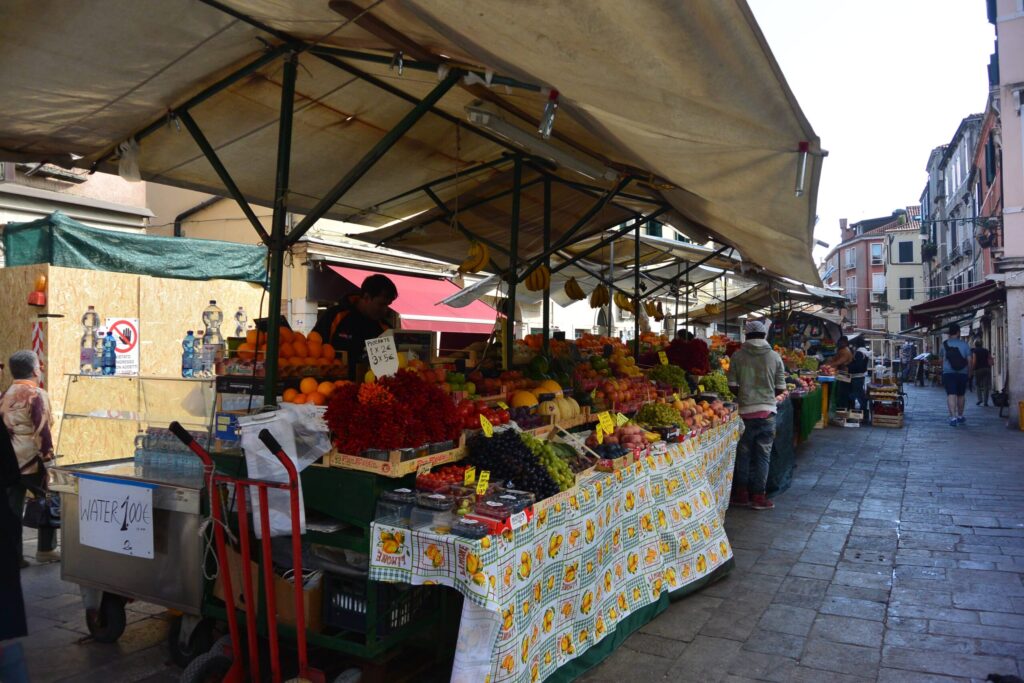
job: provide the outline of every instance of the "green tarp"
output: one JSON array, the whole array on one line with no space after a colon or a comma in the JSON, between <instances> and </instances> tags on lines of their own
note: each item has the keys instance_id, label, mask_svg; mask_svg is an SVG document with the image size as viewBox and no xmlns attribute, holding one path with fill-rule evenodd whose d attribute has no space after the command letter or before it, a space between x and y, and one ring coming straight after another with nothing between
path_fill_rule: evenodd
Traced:
<instances>
[{"instance_id":1,"label":"green tarp","mask_svg":"<svg viewBox=\"0 0 1024 683\"><path fill-rule=\"evenodd\" d=\"M8 224L2 235L7 267L48 263L55 266L193 280L225 279L262 283L266 281L266 251L264 247L218 241L154 236L98 229L79 223L58 211L49 216L32 222Z\"/></svg>"}]
</instances>

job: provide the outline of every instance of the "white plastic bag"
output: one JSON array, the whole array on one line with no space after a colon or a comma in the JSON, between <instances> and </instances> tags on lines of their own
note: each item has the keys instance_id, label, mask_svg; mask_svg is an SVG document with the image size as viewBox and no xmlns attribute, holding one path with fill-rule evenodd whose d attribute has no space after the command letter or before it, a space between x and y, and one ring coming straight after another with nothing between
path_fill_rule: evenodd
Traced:
<instances>
[{"instance_id":1,"label":"white plastic bag","mask_svg":"<svg viewBox=\"0 0 1024 683\"><path fill-rule=\"evenodd\" d=\"M118 175L122 178L130 182L139 182L142 180L139 168L139 161L140 147L137 141L133 138L129 138L118 145L119 158L118 167Z\"/></svg>"},{"instance_id":2,"label":"white plastic bag","mask_svg":"<svg viewBox=\"0 0 1024 683\"><path fill-rule=\"evenodd\" d=\"M248 478L282 482L288 482L287 472L275 456L258 437L263 429L268 429L300 472L304 467L297 457L296 441L290 415L283 410L238 417L241 444L245 454ZM287 490L269 489L267 495L271 537L292 535L290 495ZM248 497L252 523L256 538L262 538L258 490L251 486ZM300 534L305 532L305 517L302 493L300 482L299 491Z\"/></svg>"}]
</instances>

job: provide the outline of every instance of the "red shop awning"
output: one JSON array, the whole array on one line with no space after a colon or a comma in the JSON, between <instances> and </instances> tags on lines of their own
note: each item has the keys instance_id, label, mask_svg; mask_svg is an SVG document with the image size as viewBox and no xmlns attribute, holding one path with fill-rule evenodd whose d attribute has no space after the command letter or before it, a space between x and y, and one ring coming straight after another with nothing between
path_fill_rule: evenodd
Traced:
<instances>
[{"instance_id":1,"label":"red shop awning","mask_svg":"<svg viewBox=\"0 0 1024 683\"><path fill-rule=\"evenodd\" d=\"M911 324L916 325L933 324L939 320L959 314L965 314L996 301L1005 295L1005 290L1000 290L995 281L986 281L978 285L945 296L939 297L911 307L909 315Z\"/></svg>"},{"instance_id":2,"label":"red shop awning","mask_svg":"<svg viewBox=\"0 0 1024 683\"><path fill-rule=\"evenodd\" d=\"M398 291L398 297L391 307L401 317L403 329L466 333L489 334L495 325L496 311L482 301L475 301L462 308L455 308L437 303L460 290L457 286L446 280L385 273L394 283ZM378 273L371 271L330 265L330 269L350 282L358 289L365 278Z\"/></svg>"}]
</instances>

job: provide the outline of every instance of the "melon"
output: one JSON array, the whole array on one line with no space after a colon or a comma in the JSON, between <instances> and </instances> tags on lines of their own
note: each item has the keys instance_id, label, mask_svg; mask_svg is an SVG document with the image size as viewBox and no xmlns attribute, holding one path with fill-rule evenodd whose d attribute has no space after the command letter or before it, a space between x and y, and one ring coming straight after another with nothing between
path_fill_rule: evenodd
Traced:
<instances>
[{"instance_id":1,"label":"melon","mask_svg":"<svg viewBox=\"0 0 1024 683\"><path fill-rule=\"evenodd\" d=\"M543 381L535 388L534 393L538 394L545 394L549 393L558 396L562 396L562 388L556 381L549 379Z\"/></svg>"},{"instance_id":2,"label":"melon","mask_svg":"<svg viewBox=\"0 0 1024 683\"><path fill-rule=\"evenodd\" d=\"M516 391L513 395L510 400L511 407L516 408L532 408L538 405L538 401L535 395L528 391Z\"/></svg>"}]
</instances>

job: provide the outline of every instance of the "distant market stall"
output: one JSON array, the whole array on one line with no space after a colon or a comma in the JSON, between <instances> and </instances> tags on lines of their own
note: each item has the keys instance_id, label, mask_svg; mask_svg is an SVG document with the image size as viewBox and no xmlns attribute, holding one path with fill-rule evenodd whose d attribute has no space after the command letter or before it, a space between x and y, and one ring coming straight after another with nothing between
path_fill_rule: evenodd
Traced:
<instances>
[{"instance_id":1,"label":"distant market stall","mask_svg":"<svg viewBox=\"0 0 1024 683\"><path fill-rule=\"evenodd\" d=\"M651 4L600 2L585 5L447 2L302 4L172 0L155 6L106 0L44 16L40 3L14 2L0 10L0 36L19 45L26 68L0 74L11 104L0 126L0 158L85 164L193 189L231 194L270 251L267 339L246 333L228 364L238 374L217 380L215 441L218 469L256 477L258 443L240 453L220 415L242 422L241 438L294 409L311 425L322 401L333 448L302 471L306 542L334 550L335 565L308 600L322 608L320 625L308 620L309 644L383 666L384 655L426 633L439 666L484 652L471 669L493 681L571 678L592 665L665 605L675 577L679 595L730 569L731 550L719 523L738 423L733 407L688 385L684 369L642 371L636 364L642 349L657 353L669 340L640 337L642 315L664 316L653 296L710 278L720 259L741 260L745 276L790 276L818 283L810 251L823 149L796 103L745 3L706 3L684 16ZM504 318L511 321L522 289L551 300L551 273L579 274L562 292L634 315L634 348L597 335L569 344L556 339L516 340L508 324L502 336L503 362L474 377L384 348L368 359L380 380L358 384L328 382L339 362L321 339L293 332L281 317L283 256L324 215L379 228L361 239L435 257L504 280ZM469 645L476 623L463 620L461 641L442 643L445 615L462 600L436 587L403 588L380 582L379 557L414 551L421 566L458 568L461 592L481 592L491 615L501 614L500 659ZM226 618L224 604L207 590L200 619L183 619L172 642L182 659L201 651L208 620ZM641 239L641 227L663 219L705 247L668 246ZM587 521L598 522L597 490L628 513L600 531L603 547L589 546ZM168 460L150 455L163 415L152 414L135 463L147 477ZM471 481L460 460L494 476L460 497L452 484ZM555 588L560 601L557 639L543 631ZM255 395L285 406L269 417L251 416ZM527 547L557 521L562 539L532 552ZM504 421L535 424L529 437L505 436ZM117 33L121 50L94 50L95 36ZM255 218L252 203L274 207L270 231ZM248 544L247 515L235 511L230 522ZM242 671L241 643L235 637L228 666ZM702 377L722 383L723 375L703 358ZM557 447L559 431L583 430L566 448ZM557 39L521 45L542 26ZM376 528L373 520L390 514L409 523ZM261 562L258 584L277 584L269 565ZM146 77L124 93L124 69ZM63 51L90 51L90 60L67 60ZM226 665L218 652L209 652L202 666ZM401 668L427 661L408 657L388 660ZM514 369L517 349L526 351L527 366ZM529 595L503 593L512 581ZM249 651L255 660L256 634L249 628ZM503 438L515 456L493 446ZM272 601L255 606L264 617Z\"/></svg>"}]
</instances>

